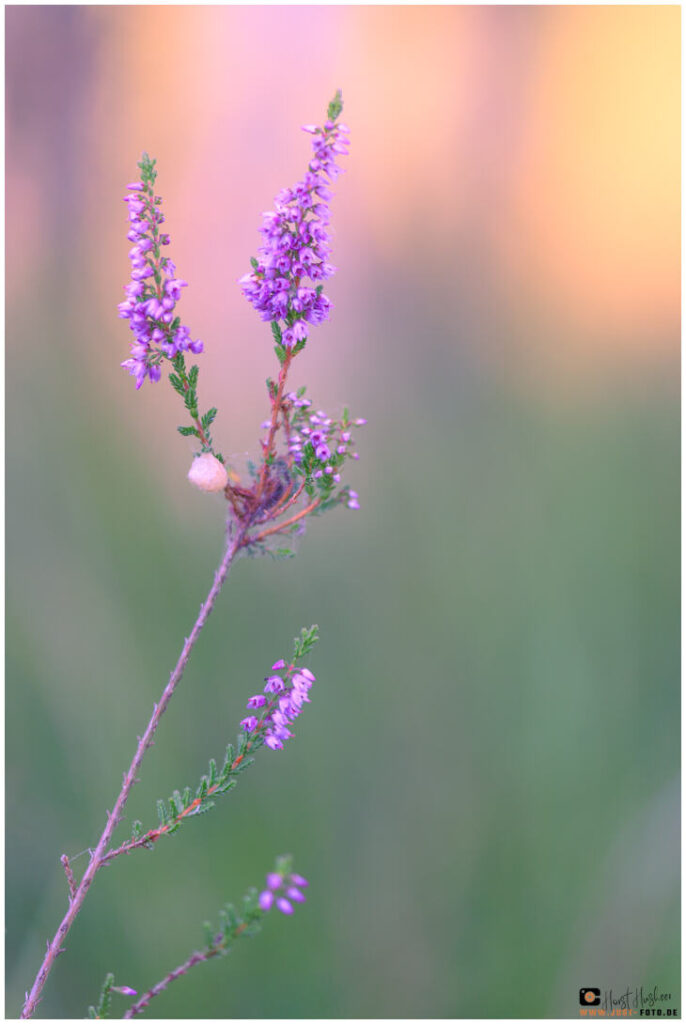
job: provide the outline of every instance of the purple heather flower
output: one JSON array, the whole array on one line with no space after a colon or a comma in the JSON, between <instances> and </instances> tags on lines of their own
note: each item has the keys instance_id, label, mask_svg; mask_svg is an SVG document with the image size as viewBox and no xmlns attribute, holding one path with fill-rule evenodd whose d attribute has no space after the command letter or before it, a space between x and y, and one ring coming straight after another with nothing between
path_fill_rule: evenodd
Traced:
<instances>
[{"instance_id":1,"label":"purple heather flower","mask_svg":"<svg viewBox=\"0 0 686 1024\"><path fill-rule=\"evenodd\" d=\"M333 482L337 484L342 480L341 466L348 457L358 458L348 421L335 420L320 409L315 412L304 412L293 402L293 412L290 424L289 453L295 463L308 463L312 467L308 470L313 480L324 480L328 477ZM324 494L328 498L331 492L325 490ZM325 483L323 488L330 488L330 483Z\"/></svg>"},{"instance_id":2,"label":"purple heather flower","mask_svg":"<svg viewBox=\"0 0 686 1024\"><path fill-rule=\"evenodd\" d=\"M295 887L291 887L286 890L286 896L291 900L302 903L306 901L306 897Z\"/></svg>"},{"instance_id":3,"label":"purple heather flower","mask_svg":"<svg viewBox=\"0 0 686 1024\"><path fill-rule=\"evenodd\" d=\"M258 898L258 904L261 910L266 911L270 910L274 905L284 914L291 915L294 911L293 903L306 903L306 896L299 890L308 885L307 880L298 875L290 875L286 878L280 873L276 871L269 873L266 877L266 888L260 894Z\"/></svg>"},{"instance_id":4,"label":"purple heather flower","mask_svg":"<svg viewBox=\"0 0 686 1024\"><path fill-rule=\"evenodd\" d=\"M292 187L284 189L276 196L274 210L264 214L262 232L264 241L252 271L240 278L243 293L265 321L282 322L282 345L289 349L307 339L311 327L329 319L331 304L318 283L331 276L336 269L330 264L329 203L333 195L326 183L339 175L340 169L336 163L336 157L348 153L347 126L328 119L323 127L306 126L305 130L312 135L313 156L304 179Z\"/></svg>"},{"instance_id":5,"label":"purple heather flower","mask_svg":"<svg viewBox=\"0 0 686 1024\"><path fill-rule=\"evenodd\" d=\"M280 659L272 665L272 671L280 670L286 667L286 663L285 663L284 659ZM270 421L268 421L266 426L270 426Z\"/></svg>"},{"instance_id":6,"label":"purple heather flower","mask_svg":"<svg viewBox=\"0 0 686 1024\"><path fill-rule=\"evenodd\" d=\"M282 692L284 688L284 683L280 676L273 675L267 678L264 690L265 692L278 693Z\"/></svg>"},{"instance_id":7,"label":"purple heather flower","mask_svg":"<svg viewBox=\"0 0 686 1024\"><path fill-rule=\"evenodd\" d=\"M135 243L128 254L132 265L131 282L124 288L127 298L118 305L119 317L127 319L134 338L131 344L131 357L120 364L135 378L137 390L147 378L153 382L161 378L161 363L165 358L171 360L180 353L189 349L196 354L203 351L203 343L190 337L189 329L181 324L175 313L175 307L187 282L177 278L175 265L169 258L161 255L160 247L169 243L169 236L160 233L159 228L165 219L159 208L161 200L154 193L154 173L150 162L144 154L143 163L143 181L131 183L127 186L132 193L123 199L128 203L129 223L128 239Z\"/></svg>"},{"instance_id":8,"label":"purple heather flower","mask_svg":"<svg viewBox=\"0 0 686 1024\"><path fill-rule=\"evenodd\" d=\"M314 674L307 668L295 670L294 665L289 665L281 658L272 668L280 668L284 675L271 675L267 677L264 691L268 696L259 694L250 698L247 704L248 709L265 708L260 719L253 716L246 717L240 724L248 733L258 728L263 732L265 746L275 750L281 750L285 741L293 736L289 726L301 713L304 703L310 703L309 691L315 679Z\"/></svg>"},{"instance_id":9,"label":"purple heather flower","mask_svg":"<svg viewBox=\"0 0 686 1024\"><path fill-rule=\"evenodd\" d=\"M312 686L312 681L302 670L294 674L292 678L294 688L297 690L307 690Z\"/></svg>"},{"instance_id":10,"label":"purple heather flower","mask_svg":"<svg viewBox=\"0 0 686 1024\"><path fill-rule=\"evenodd\" d=\"M348 508L353 509L359 509L360 507L357 491L349 490L349 497L347 503Z\"/></svg>"},{"instance_id":11,"label":"purple heather flower","mask_svg":"<svg viewBox=\"0 0 686 1024\"><path fill-rule=\"evenodd\" d=\"M274 896L272 892L264 890L258 897L258 906L264 911L268 911L272 907L274 900Z\"/></svg>"}]
</instances>

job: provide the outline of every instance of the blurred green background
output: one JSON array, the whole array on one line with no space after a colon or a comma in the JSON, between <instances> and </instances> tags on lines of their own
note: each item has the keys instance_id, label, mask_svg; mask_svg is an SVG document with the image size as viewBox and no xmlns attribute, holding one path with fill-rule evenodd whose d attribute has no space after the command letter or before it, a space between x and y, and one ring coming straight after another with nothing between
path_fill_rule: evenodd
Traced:
<instances>
[{"instance_id":1,"label":"blurred green background","mask_svg":"<svg viewBox=\"0 0 686 1024\"><path fill-rule=\"evenodd\" d=\"M293 741L278 755L265 750L235 792L154 851L120 859L100 873L46 988L41 1017L82 1017L109 969L120 983L145 990L202 942L202 922L263 877L277 853L290 852L312 885L293 919L272 915L259 938L175 984L152 1005L158 1017L576 1017L579 987L657 987L679 999L679 8L370 8L8 7L7 12L7 1015L14 1018L67 902L59 854L76 854L96 842L133 748L209 586L222 546L223 505L186 485L190 448L174 431L180 415L171 388L146 385L139 394L117 364L127 356L128 330L115 314L128 271L123 190L144 147L157 156L174 261L189 284L181 312L206 345L199 378L203 405L219 405L216 436L225 453L254 452L273 360L269 336L237 288L273 193L300 176L309 149L298 125L317 120L336 86L343 88L353 147L334 201L334 315L297 362L295 383L307 382L318 406L368 416L353 477L363 508L313 522L294 561L239 561L199 644L145 764L127 816L155 824L155 799L196 780L235 734L247 698L302 625L319 622L322 638L311 659L317 687Z\"/></svg>"}]
</instances>

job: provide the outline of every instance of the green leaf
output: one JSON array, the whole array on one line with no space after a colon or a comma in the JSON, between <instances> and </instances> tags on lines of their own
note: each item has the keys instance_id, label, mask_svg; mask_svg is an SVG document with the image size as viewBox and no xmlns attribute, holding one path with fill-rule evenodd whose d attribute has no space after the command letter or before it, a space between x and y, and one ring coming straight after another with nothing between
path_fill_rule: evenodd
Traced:
<instances>
[{"instance_id":1,"label":"green leaf","mask_svg":"<svg viewBox=\"0 0 686 1024\"><path fill-rule=\"evenodd\" d=\"M156 805L157 809L158 817L161 825L164 826L168 824L169 818L166 805L163 800L158 800Z\"/></svg>"},{"instance_id":2,"label":"green leaf","mask_svg":"<svg viewBox=\"0 0 686 1024\"><path fill-rule=\"evenodd\" d=\"M203 922L203 926L205 937L205 945L207 949L214 948L216 933L210 921Z\"/></svg>"},{"instance_id":3,"label":"green leaf","mask_svg":"<svg viewBox=\"0 0 686 1024\"><path fill-rule=\"evenodd\" d=\"M242 922L237 913L233 904L228 903L223 910L220 910L220 919L223 923L223 929L225 937L228 938L239 926Z\"/></svg>"},{"instance_id":4,"label":"green leaf","mask_svg":"<svg viewBox=\"0 0 686 1024\"><path fill-rule=\"evenodd\" d=\"M196 428L191 426L178 426L177 431L183 436L199 436Z\"/></svg>"},{"instance_id":5,"label":"green leaf","mask_svg":"<svg viewBox=\"0 0 686 1024\"><path fill-rule=\"evenodd\" d=\"M327 109L327 114L328 120L335 121L340 115L343 109L342 90L338 89L334 97L330 102Z\"/></svg>"},{"instance_id":6,"label":"green leaf","mask_svg":"<svg viewBox=\"0 0 686 1024\"><path fill-rule=\"evenodd\" d=\"M237 779L230 779L227 781L219 784L216 792L220 794L226 793L232 789L237 785Z\"/></svg>"},{"instance_id":7,"label":"green leaf","mask_svg":"<svg viewBox=\"0 0 686 1024\"><path fill-rule=\"evenodd\" d=\"M147 152L143 152L141 160L137 164L141 171L141 180L147 184L154 185L157 173L154 169L155 168L156 160L150 158Z\"/></svg>"},{"instance_id":8,"label":"green leaf","mask_svg":"<svg viewBox=\"0 0 686 1024\"><path fill-rule=\"evenodd\" d=\"M280 327L277 321L271 321L271 324L270 324L273 336L275 341L280 345L282 344L282 332Z\"/></svg>"},{"instance_id":9,"label":"green leaf","mask_svg":"<svg viewBox=\"0 0 686 1024\"><path fill-rule=\"evenodd\" d=\"M226 748L225 759L222 768L221 778L223 779L227 778L231 770L231 767L235 758L233 745L229 743Z\"/></svg>"},{"instance_id":10,"label":"green leaf","mask_svg":"<svg viewBox=\"0 0 686 1024\"><path fill-rule=\"evenodd\" d=\"M293 863L293 859L292 855L280 855L275 860L275 872L284 876L292 873Z\"/></svg>"},{"instance_id":11,"label":"green leaf","mask_svg":"<svg viewBox=\"0 0 686 1024\"><path fill-rule=\"evenodd\" d=\"M274 346L274 351L281 365L285 362L286 352L283 348L278 345Z\"/></svg>"},{"instance_id":12,"label":"green leaf","mask_svg":"<svg viewBox=\"0 0 686 1024\"><path fill-rule=\"evenodd\" d=\"M200 806L188 815L188 817L194 817L201 814L205 813L210 810L215 806L215 802L211 800L205 800Z\"/></svg>"},{"instance_id":13,"label":"green leaf","mask_svg":"<svg viewBox=\"0 0 686 1024\"><path fill-rule=\"evenodd\" d=\"M314 624L308 628L303 627L299 637L294 638L294 660L297 660L307 655L319 639L319 629L318 625Z\"/></svg>"},{"instance_id":14,"label":"green leaf","mask_svg":"<svg viewBox=\"0 0 686 1024\"><path fill-rule=\"evenodd\" d=\"M202 418L202 425L205 430L211 425L216 417L218 411L217 408L212 408L206 412Z\"/></svg>"},{"instance_id":15,"label":"green leaf","mask_svg":"<svg viewBox=\"0 0 686 1024\"><path fill-rule=\"evenodd\" d=\"M253 267L253 270L257 271L259 266L258 260L253 256L250 259L251 266Z\"/></svg>"},{"instance_id":16,"label":"green leaf","mask_svg":"<svg viewBox=\"0 0 686 1024\"><path fill-rule=\"evenodd\" d=\"M114 983L114 974L108 973L105 978L102 988L98 1005L96 1011L96 1016L101 1019L108 1018L111 1010L111 990Z\"/></svg>"},{"instance_id":17,"label":"green leaf","mask_svg":"<svg viewBox=\"0 0 686 1024\"><path fill-rule=\"evenodd\" d=\"M244 894L242 908L244 917L252 916L258 905L258 891L253 886Z\"/></svg>"}]
</instances>

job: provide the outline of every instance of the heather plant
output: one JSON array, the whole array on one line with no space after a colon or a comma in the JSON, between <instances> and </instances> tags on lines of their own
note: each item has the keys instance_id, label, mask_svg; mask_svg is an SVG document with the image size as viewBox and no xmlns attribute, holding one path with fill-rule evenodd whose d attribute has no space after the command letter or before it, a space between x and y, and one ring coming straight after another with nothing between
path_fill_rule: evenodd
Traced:
<instances>
[{"instance_id":1,"label":"heather plant","mask_svg":"<svg viewBox=\"0 0 686 1024\"><path fill-rule=\"evenodd\" d=\"M52 940L24 1005L21 1018L33 1016L52 968L100 868L122 855L157 848L157 843L211 808L235 787L259 750L281 751L312 692L315 676L304 663L318 638L317 625L302 629L290 656L273 662L257 692L248 698L236 741L227 745L221 765L213 758L198 784L183 786L157 802L157 824L152 827L134 820L127 838L113 841L141 765L234 561L243 554L291 555L294 537L303 533L307 520L341 505L359 509L358 494L342 479L349 461L357 458L353 433L366 421L352 417L346 408L337 419L314 407L303 385L294 389L289 378L295 358L305 349L313 328L329 319L332 307L322 284L335 270L331 263L330 184L341 172L336 159L348 152L347 128L340 121L342 101L340 90L329 105L324 126L306 125L314 152L302 181L278 193L272 211L264 215L261 246L240 283L244 295L270 327L279 373L267 380L268 416L262 424L256 457L242 473L218 451L212 431L218 409L199 410L199 367L186 361L203 352L203 342L194 338L176 310L187 282L177 276L176 265L166 253L170 240L156 187L156 161L144 154L139 164L141 179L129 184L127 197L131 274L118 315L128 321L133 336L130 355L122 364L134 379L137 388L166 379L182 401L189 420L177 428L183 436L193 439L194 452L187 478L200 490L220 494L225 502L226 520L223 553L208 593L136 749L102 833L79 880L67 855L61 857L68 887L68 909ZM290 857L278 857L260 892L252 888L238 905L227 904L220 912L218 925L205 924L205 941L188 958L123 1010L124 1019L143 1013L153 998L195 966L227 953L238 939L255 935L272 908L289 915L305 900L306 878L294 872ZM139 995L130 985L116 985L108 972L97 1005L89 1009L90 1017L108 1017L117 1001Z\"/></svg>"}]
</instances>

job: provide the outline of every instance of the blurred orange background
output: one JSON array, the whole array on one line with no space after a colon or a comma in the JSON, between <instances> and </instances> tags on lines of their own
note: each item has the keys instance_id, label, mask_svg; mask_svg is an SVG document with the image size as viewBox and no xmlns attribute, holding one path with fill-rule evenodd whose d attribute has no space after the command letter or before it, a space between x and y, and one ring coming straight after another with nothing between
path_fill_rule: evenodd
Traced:
<instances>
[{"instance_id":1,"label":"blurred orange background","mask_svg":"<svg viewBox=\"0 0 686 1024\"><path fill-rule=\"evenodd\" d=\"M125 274L121 212L105 200L132 177L140 150L156 155L178 264L193 285L185 301L188 318L203 337L225 339L208 347L208 361L223 372L237 361L232 339L251 328L250 312L234 284L256 244L257 211L268 208L275 191L301 174L309 144L293 122L315 120L336 85L345 86L346 117L353 127L355 155L335 206L340 227L336 256L347 272L334 285L339 302L360 301L379 262L407 282L427 283L439 305L451 310L451 296L463 288L486 331L460 333L481 359L504 358L513 373L591 376L674 358L679 326L680 178L679 7L160 7L60 8L60 13L8 11L10 36L19 65L9 80L8 236L10 297L29 293L45 244L46 223L57 216L48 183L63 159L80 160L82 173L60 200L64 216L84 215L99 240L93 309L106 317L113 279ZM331 362L349 363L367 342L362 332L349 332L328 342ZM56 18L62 32L77 34L79 68L52 48ZM99 361L100 351L90 343L83 357Z\"/></svg>"}]
</instances>

